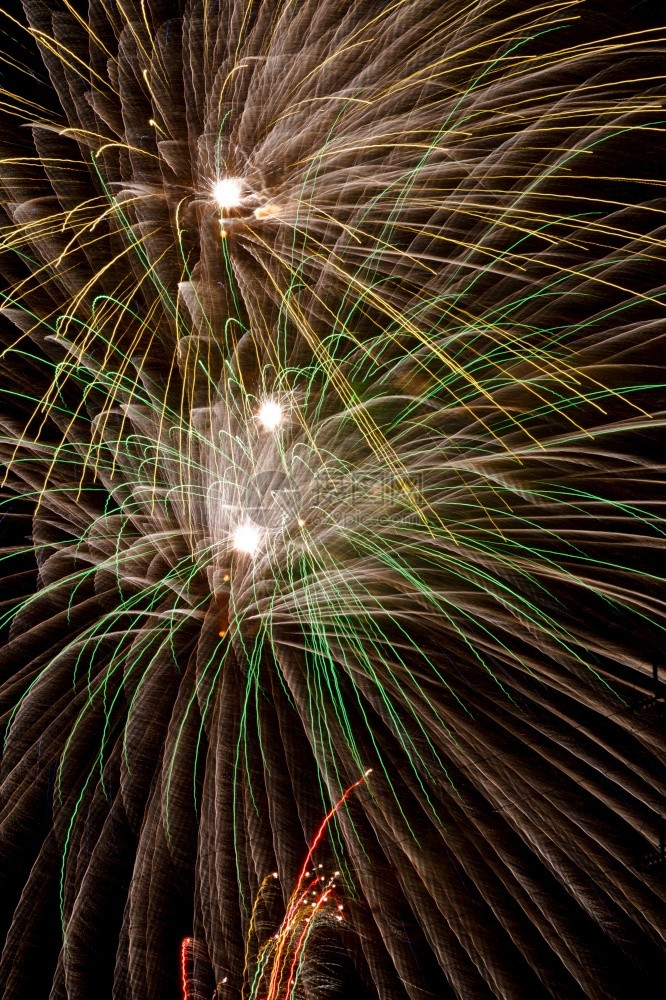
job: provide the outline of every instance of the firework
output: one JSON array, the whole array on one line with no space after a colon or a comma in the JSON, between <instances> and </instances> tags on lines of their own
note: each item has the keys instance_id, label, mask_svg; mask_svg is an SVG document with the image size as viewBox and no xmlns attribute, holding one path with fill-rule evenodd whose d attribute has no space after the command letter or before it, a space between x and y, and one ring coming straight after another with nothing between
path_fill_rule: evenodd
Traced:
<instances>
[{"instance_id":1,"label":"firework","mask_svg":"<svg viewBox=\"0 0 666 1000\"><path fill-rule=\"evenodd\" d=\"M654 363L664 332L664 212L652 163L664 139L664 30L619 31L585 2L281 2L201 4L89 2L88 11L24 0L25 20L5 14L7 31L37 52L47 75L28 86L36 59L6 51L18 84L2 93L3 396L1 441L6 509L31 537L7 549L7 558L37 560L37 588L9 593L4 611L2 829L11 863L3 976L7 997L245 997L287 1000L318 995L378 997L617 997L627 975L650 996L664 970L664 890L658 855L665 777L657 714L664 622L659 434L664 424L662 378ZM321 876L311 866L324 830L328 852ZM339 917L339 884L355 919ZM373 781L351 796L369 767Z\"/></svg>"}]
</instances>

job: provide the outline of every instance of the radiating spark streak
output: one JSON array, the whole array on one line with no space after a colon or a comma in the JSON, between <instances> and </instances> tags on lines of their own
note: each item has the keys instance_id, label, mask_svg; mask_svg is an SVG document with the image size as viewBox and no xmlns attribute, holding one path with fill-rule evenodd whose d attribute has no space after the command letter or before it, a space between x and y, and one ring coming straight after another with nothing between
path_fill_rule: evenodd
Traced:
<instances>
[{"instance_id":1,"label":"radiating spark streak","mask_svg":"<svg viewBox=\"0 0 666 1000\"><path fill-rule=\"evenodd\" d=\"M331 822L347 800L360 785L367 781L373 769L368 769L362 776L345 790L324 817L312 840L280 928L274 936L260 951L257 972L251 993L252 998L256 996L256 990L266 974L265 963L270 961L270 974L267 986L266 1000L277 1000L279 993L287 1000L291 995L303 949L313 923L330 897L332 880L328 880L323 891L319 892L321 864L316 868L317 876L305 886L305 881L308 876L313 857ZM268 875L262 883L262 890L276 875ZM317 900L311 904L309 898L313 890ZM281 987L286 971L286 981L283 991ZM285 960L290 962L287 969L283 968ZM254 913L249 927L253 927Z\"/></svg>"}]
</instances>

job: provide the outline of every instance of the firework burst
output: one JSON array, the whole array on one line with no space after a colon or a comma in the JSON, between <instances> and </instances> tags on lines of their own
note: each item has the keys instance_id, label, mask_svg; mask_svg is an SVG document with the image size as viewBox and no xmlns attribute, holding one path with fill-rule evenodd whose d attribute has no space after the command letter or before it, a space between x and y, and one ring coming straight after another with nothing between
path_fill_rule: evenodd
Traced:
<instances>
[{"instance_id":1,"label":"firework burst","mask_svg":"<svg viewBox=\"0 0 666 1000\"><path fill-rule=\"evenodd\" d=\"M651 997L664 967L664 884L658 865L645 866L663 830L663 739L656 721L664 629L662 471L655 441L664 423L662 377L653 364L664 335L664 213L660 181L645 165L664 142L664 31L617 31L586 2L429 2L89 3L88 9L24 0L25 19L5 14L7 30L37 51L49 78L31 90L20 83L35 65L5 52L20 82L2 94L3 401L0 436L7 512L28 517L39 583L30 594L7 594L3 659L2 830L12 862L4 969L5 997L246 997L375 996L388 1000L458 997L620 997L627 974ZM325 830L328 854L322 876L311 866ZM337 920L341 884L354 920ZM22 541L6 557L26 556Z\"/></svg>"}]
</instances>

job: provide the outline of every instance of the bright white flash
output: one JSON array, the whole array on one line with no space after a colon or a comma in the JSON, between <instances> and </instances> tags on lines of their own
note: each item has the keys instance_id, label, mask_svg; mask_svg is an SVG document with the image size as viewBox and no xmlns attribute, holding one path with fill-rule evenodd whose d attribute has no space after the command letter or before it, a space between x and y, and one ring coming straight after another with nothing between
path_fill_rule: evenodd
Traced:
<instances>
[{"instance_id":1,"label":"bright white flash","mask_svg":"<svg viewBox=\"0 0 666 1000\"><path fill-rule=\"evenodd\" d=\"M273 400L265 400L261 406L258 413L258 418L264 429L270 431L276 429L282 421L283 417L283 413L282 408L279 403Z\"/></svg>"},{"instance_id":2,"label":"bright white flash","mask_svg":"<svg viewBox=\"0 0 666 1000\"><path fill-rule=\"evenodd\" d=\"M239 206L242 200L242 185L240 180L236 178L222 178L214 183L212 190L212 194L220 209L224 211Z\"/></svg>"},{"instance_id":3,"label":"bright white flash","mask_svg":"<svg viewBox=\"0 0 666 1000\"><path fill-rule=\"evenodd\" d=\"M233 535L233 545L236 550L254 556L259 546L261 539L259 529L248 521L237 526Z\"/></svg>"}]
</instances>

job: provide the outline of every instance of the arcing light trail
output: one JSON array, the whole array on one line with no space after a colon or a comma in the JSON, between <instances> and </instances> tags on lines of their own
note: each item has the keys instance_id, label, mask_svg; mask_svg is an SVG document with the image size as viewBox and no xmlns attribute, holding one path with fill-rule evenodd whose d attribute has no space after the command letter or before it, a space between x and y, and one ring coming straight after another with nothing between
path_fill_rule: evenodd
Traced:
<instances>
[{"instance_id":1,"label":"arcing light trail","mask_svg":"<svg viewBox=\"0 0 666 1000\"><path fill-rule=\"evenodd\" d=\"M249 1000L265 996L265 1000L289 1000L293 996L304 950L317 922L324 918L341 921L344 907L336 893L336 879L341 873L335 872L332 877L323 874L323 864L316 864L309 872L313 857L331 822L349 797L370 776L371 768L363 776L347 788L330 810L322 822L313 839L293 892L286 907L286 913L278 930L261 949L249 994Z\"/></svg>"},{"instance_id":2,"label":"arcing light trail","mask_svg":"<svg viewBox=\"0 0 666 1000\"><path fill-rule=\"evenodd\" d=\"M294 995L304 950L314 929L315 922L322 923L332 920L343 921L344 907L335 891L340 872L336 870L331 877L323 874L324 864L313 864L313 857L329 826L350 795L365 782L371 773L370 769L345 790L324 818L314 836L294 889L287 904L285 915L277 931L259 949L254 972L250 973L249 956L246 951L242 996L245 996L245 986L249 986L248 1000L290 1000ZM197 943L190 937L186 937L181 944L181 973L183 1000L190 1000L190 973L188 960ZM262 893L280 876L274 871L264 878L257 894L249 927L248 940L253 933L257 907L262 902ZM217 986L213 997L217 996L219 987L227 984L229 976L225 976Z\"/></svg>"},{"instance_id":3,"label":"arcing light trail","mask_svg":"<svg viewBox=\"0 0 666 1000\"><path fill-rule=\"evenodd\" d=\"M36 50L25 75L44 61L42 89L2 94L0 271L4 274L0 414L4 510L21 528L5 559L31 557L39 581L3 604L1 831L12 859L7 942L0 967L7 998L87 1000L101 990L127 1000L164 1000L197 965L230 990L283 914L270 872L297 888L257 981L278 1000L326 988L332 996L538 999L613 996L624 976L644 995L665 975L664 884L642 864L664 820L663 738L645 704L664 643L663 425L664 185L653 169L664 135L664 30L620 30L588 0L537 5L515 0L365 2L91 2L85 19L67 2L24 1L26 23L1 15ZM335 880L354 901L354 934L347 933L331 893L297 872L312 829L333 808L337 822L325 827ZM306 908L326 922L327 936L308 938ZM370 765L373 795L347 795Z\"/></svg>"}]
</instances>

